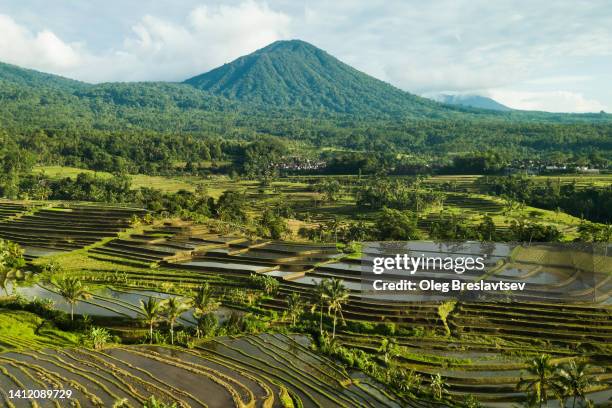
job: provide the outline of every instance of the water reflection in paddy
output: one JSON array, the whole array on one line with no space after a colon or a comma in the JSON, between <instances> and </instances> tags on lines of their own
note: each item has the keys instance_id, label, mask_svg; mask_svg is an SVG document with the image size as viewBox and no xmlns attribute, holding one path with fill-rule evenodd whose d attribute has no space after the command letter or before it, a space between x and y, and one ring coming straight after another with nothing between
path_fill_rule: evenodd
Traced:
<instances>
[{"instance_id":1,"label":"water reflection in paddy","mask_svg":"<svg viewBox=\"0 0 612 408\"><path fill-rule=\"evenodd\" d=\"M112 317L119 317L142 318L142 314L139 310L141 300L146 302L150 296L160 301L176 295L148 290L130 290L114 289L106 287L92 291L92 298L85 300L80 300L75 306L75 313L81 315ZM15 288L16 292L27 299L47 299L52 301L55 309L70 313L70 305L57 292L38 284L30 286L19 286ZM234 309L222 306L214 313L220 323L227 321ZM181 315L181 323L188 325L195 325L192 308ZM13 287L9 285L9 292L13 292Z\"/></svg>"}]
</instances>

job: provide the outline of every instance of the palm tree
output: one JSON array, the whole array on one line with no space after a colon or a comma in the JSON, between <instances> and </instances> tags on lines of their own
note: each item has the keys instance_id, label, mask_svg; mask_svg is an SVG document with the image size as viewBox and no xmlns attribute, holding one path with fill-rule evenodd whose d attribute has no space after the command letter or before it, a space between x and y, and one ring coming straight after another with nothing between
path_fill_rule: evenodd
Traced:
<instances>
[{"instance_id":1,"label":"palm tree","mask_svg":"<svg viewBox=\"0 0 612 408\"><path fill-rule=\"evenodd\" d=\"M185 311L189 310L190 306L187 302L177 297L172 297L165 300L163 305L164 307L164 314L167 320L170 324L171 344L174 345L174 327L178 319Z\"/></svg>"},{"instance_id":2,"label":"palm tree","mask_svg":"<svg viewBox=\"0 0 612 408\"><path fill-rule=\"evenodd\" d=\"M550 362L550 355L543 354L528 363L529 365L527 371L535 377L526 379L521 378L517 385L517 389L522 390L531 390L535 402L541 408L542 404L548 401L547 389L553 385L553 372L554 368Z\"/></svg>"},{"instance_id":3,"label":"palm tree","mask_svg":"<svg viewBox=\"0 0 612 408\"><path fill-rule=\"evenodd\" d=\"M333 232L334 238L334 242L337 243L338 241L338 230L340 226L339 220L334 217L328 221L325 225L325 227L328 231Z\"/></svg>"},{"instance_id":4,"label":"palm tree","mask_svg":"<svg viewBox=\"0 0 612 408\"><path fill-rule=\"evenodd\" d=\"M19 245L13 242L0 239L0 286L5 292L7 296L9 295L8 288L8 283L14 280L23 278L23 274L20 269L25 266L24 251Z\"/></svg>"},{"instance_id":5,"label":"palm tree","mask_svg":"<svg viewBox=\"0 0 612 408\"><path fill-rule=\"evenodd\" d=\"M319 309L320 319L320 334L323 335L323 309L326 303L327 297L327 292L326 287L330 281L327 279L322 279L318 284L313 280L315 283L314 290L314 294L315 302L312 306L311 311L313 314L316 310L318 306Z\"/></svg>"},{"instance_id":6,"label":"palm tree","mask_svg":"<svg viewBox=\"0 0 612 408\"><path fill-rule=\"evenodd\" d=\"M24 275L20 270L11 269L7 268L0 268L0 288L4 290L6 296L9 296L8 288L8 284L12 281L14 281L18 279L22 279Z\"/></svg>"},{"instance_id":7,"label":"palm tree","mask_svg":"<svg viewBox=\"0 0 612 408\"><path fill-rule=\"evenodd\" d=\"M295 326L297 320L303 312L304 304L299 294L294 291L287 300L287 304L288 312L292 319L292 325Z\"/></svg>"},{"instance_id":8,"label":"palm tree","mask_svg":"<svg viewBox=\"0 0 612 408\"><path fill-rule=\"evenodd\" d=\"M209 313L213 312L219 308L220 304L214 297L214 293L212 289L208 283L206 283L197 290L196 296L192 299L192 303L194 310L193 316L198 320ZM201 333L199 325L196 325L197 338L200 338Z\"/></svg>"},{"instance_id":9,"label":"palm tree","mask_svg":"<svg viewBox=\"0 0 612 408\"><path fill-rule=\"evenodd\" d=\"M149 324L150 333L150 344L153 344L153 328L156 323L160 320L161 313L162 311L161 307L161 303L155 298L149 297L146 303L141 298L140 303L140 310L144 316L144 320Z\"/></svg>"},{"instance_id":10,"label":"palm tree","mask_svg":"<svg viewBox=\"0 0 612 408\"><path fill-rule=\"evenodd\" d=\"M438 372L437 374L433 375L431 375L431 381L430 385L434 398L440 400L446 390L446 385L444 381L444 380Z\"/></svg>"},{"instance_id":11,"label":"palm tree","mask_svg":"<svg viewBox=\"0 0 612 408\"><path fill-rule=\"evenodd\" d=\"M584 363L577 364L573 359L570 363L563 366L557 370L559 384L565 392L565 396L573 396L572 408L574 408L576 403L577 398L585 399L585 395L588 389L593 386L594 380L588 377L586 373L588 368L588 364Z\"/></svg>"},{"instance_id":12,"label":"palm tree","mask_svg":"<svg viewBox=\"0 0 612 408\"><path fill-rule=\"evenodd\" d=\"M338 314L339 314L343 322L344 318L342 312L342 305L348 301L349 296L349 292L344 285L342 280L334 278L333 277L325 287L326 293L326 297L328 309L328 314L333 314L333 325L332 338L335 338L335 333Z\"/></svg>"},{"instance_id":13,"label":"palm tree","mask_svg":"<svg viewBox=\"0 0 612 408\"><path fill-rule=\"evenodd\" d=\"M59 295L63 297L66 302L70 304L71 312L71 320L74 321L74 309L79 300L86 299L90 297L90 295L87 290L87 288L82 285L82 281L76 277L63 277L55 281L55 285L57 286Z\"/></svg>"}]
</instances>

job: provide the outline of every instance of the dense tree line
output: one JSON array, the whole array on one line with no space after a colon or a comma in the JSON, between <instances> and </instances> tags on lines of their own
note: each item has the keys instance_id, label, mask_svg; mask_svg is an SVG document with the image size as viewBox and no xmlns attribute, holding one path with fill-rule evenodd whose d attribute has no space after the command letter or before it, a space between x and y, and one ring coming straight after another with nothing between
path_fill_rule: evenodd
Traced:
<instances>
[{"instance_id":1,"label":"dense tree line","mask_svg":"<svg viewBox=\"0 0 612 408\"><path fill-rule=\"evenodd\" d=\"M10 134L0 131L0 139L10 141L13 150L18 149L31 154L37 164L53 164L71 166L101 171L152 174L173 173L175 162L197 162L221 160L240 154L244 151L243 143L237 140L223 140L219 138L197 137L190 135L164 135L151 132L128 132L120 134L96 131L82 133L73 131L38 131Z\"/></svg>"},{"instance_id":2,"label":"dense tree line","mask_svg":"<svg viewBox=\"0 0 612 408\"><path fill-rule=\"evenodd\" d=\"M421 136L422 129L408 127L401 131L385 131L384 125L380 128L354 128L355 122L346 127L323 120L311 123L289 122L286 118L280 123L262 117L261 122L244 118L245 123L210 127L205 130L168 132L129 129L122 132L96 129L43 129L0 131L0 139L33 156L36 163L72 166L102 171L153 174L169 174L184 171L193 173L213 171L240 172L253 178L278 174L278 165L287 154L306 156L314 154L327 164L320 171L326 174L414 174L447 173L497 174L513 160L525 157L563 163L577 163L605 168L610 162L604 158L612 153L612 126L592 125L594 129L583 129L577 124L574 132L580 132L580 137L567 133L567 129L562 128L557 146L531 148L520 144L527 141L523 135L516 144L511 136L504 136L504 142L492 143L495 133L486 135L489 139L479 141L480 125L473 127L473 131L462 136L452 132L441 137L431 136L439 131L445 133L443 124ZM210 162L233 162L224 168L202 169L199 163ZM572 146L572 141L587 136L587 142ZM534 131L533 138L540 138L540 133ZM404 135L395 137L395 133L405 131ZM324 147L334 148L330 151L320 151Z\"/></svg>"},{"instance_id":3,"label":"dense tree line","mask_svg":"<svg viewBox=\"0 0 612 408\"><path fill-rule=\"evenodd\" d=\"M497 174L504 170L509 163L507 159L503 157L499 152L487 151L485 152L474 152L454 157L451 164L442 169L440 172L454 174Z\"/></svg>"},{"instance_id":4,"label":"dense tree line","mask_svg":"<svg viewBox=\"0 0 612 408\"><path fill-rule=\"evenodd\" d=\"M381 154L402 161L397 167L409 166L416 155L448 159L459 153L493 150L507 160L560 153L589 159L594 152L608 158L612 152L612 116L606 113L577 115L519 111L501 112L486 111L470 108L445 106L398 90L354 71L335 70L336 81L325 84L335 91L329 94L313 93L299 80L292 86L300 86L299 98L289 103L283 90L287 83L272 87L266 74L251 79L250 92L228 93L229 99L198 88L203 84L152 83L113 83L93 85L0 63L0 126L23 148L36 155L39 161L82 166L105 171L152 172L166 171L172 161L191 162L226 157L233 153L244 158L246 151L233 151L242 141L271 136L295 141L303 147L319 150L324 147L350 151ZM301 75L303 66L300 61L291 59L301 68L283 75ZM332 169L344 171L341 159ZM363 162L360 170L367 172L371 165ZM353 94L357 89L369 89L369 92ZM261 98L258 92L270 93L269 97ZM299 104L314 97L312 104ZM335 63L320 69L332 70Z\"/></svg>"},{"instance_id":5,"label":"dense tree line","mask_svg":"<svg viewBox=\"0 0 612 408\"><path fill-rule=\"evenodd\" d=\"M497 241L504 242L559 242L564 235L556 227L535 222L515 221L511 222L508 230L501 230L497 229L491 217L486 215L479 223L471 222L451 213L441 213L438 219L433 221L429 228L429 235L431 238L444 240L473 240L491 242Z\"/></svg>"},{"instance_id":6,"label":"dense tree line","mask_svg":"<svg viewBox=\"0 0 612 408\"><path fill-rule=\"evenodd\" d=\"M245 224L249 221L246 211L247 205L245 195L240 193L231 191L223 193L217 201L207 195L205 189L197 188L194 192L183 190L173 193L168 193L154 188L142 187L138 189L132 189L130 177L125 174L117 174L111 177L98 177L92 174L80 173L74 178L50 179L40 174L22 176L16 187L15 197L42 200L48 200L85 201L134 205L150 210L154 214L169 216L176 216L188 219L201 220L214 217L230 223ZM0 195L6 193L6 191L0 191Z\"/></svg>"},{"instance_id":7,"label":"dense tree line","mask_svg":"<svg viewBox=\"0 0 612 408\"><path fill-rule=\"evenodd\" d=\"M412 180L400 179L379 179L377 178L357 188L355 193L357 205L374 209L391 208L391 209L410 210L418 213L428 208L442 205L445 197L443 193L424 189L420 187L420 179L416 178Z\"/></svg>"},{"instance_id":8,"label":"dense tree line","mask_svg":"<svg viewBox=\"0 0 612 408\"><path fill-rule=\"evenodd\" d=\"M302 227L299 232L301 236L315 241L348 243L368 241L394 241L417 240L426 238L449 241L455 241L474 240L488 242L560 242L564 235L556 227L535 222L513 221L507 230L501 230L497 229L491 217L485 216L479 223L475 223L451 213L442 212L437 219L432 221L425 235L419 227L417 214L413 211L392 209L384 207L371 223L359 220L341 223L336 220L331 220L313 228ZM604 228L599 224L588 223L581 228L580 240L587 242L592 241L607 242L612 232L611 228Z\"/></svg>"},{"instance_id":9,"label":"dense tree line","mask_svg":"<svg viewBox=\"0 0 612 408\"><path fill-rule=\"evenodd\" d=\"M580 188L573 183L563 184L558 180L550 178L543 183L526 176L512 176L508 177L487 177L480 184L480 188L484 193L502 196L540 208L554 210L558 209L578 217L583 217L592 221L606 223L612 223L612 215L610 211L612 207L612 186L602 187L594 187L588 186Z\"/></svg>"}]
</instances>

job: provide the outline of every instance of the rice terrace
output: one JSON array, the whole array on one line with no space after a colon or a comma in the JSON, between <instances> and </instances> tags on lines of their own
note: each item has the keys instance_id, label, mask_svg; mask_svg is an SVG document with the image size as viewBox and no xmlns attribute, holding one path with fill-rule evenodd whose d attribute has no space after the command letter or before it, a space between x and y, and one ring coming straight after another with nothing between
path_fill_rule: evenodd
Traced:
<instances>
[{"instance_id":1,"label":"rice terrace","mask_svg":"<svg viewBox=\"0 0 612 408\"><path fill-rule=\"evenodd\" d=\"M534 265L527 250L494 272L502 279L533 283L523 302L436 301L422 293L414 295L414 301L376 298L361 294L361 258L368 255L357 241L347 239L345 207L357 205L352 191L365 180L346 178L279 179L268 186L220 177L199 180L183 178L200 190L216 187L240 192L246 211L265 211L266 206L280 206L278 195L284 196L282 205L293 208L282 239L264 238L271 233L259 233L215 219L197 222L160 215L144 208L67 201L1 200L0 236L10 258L24 259L4 272L0 343L2 397L6 406L54 406L47 399L21 400L9 398L6 389L71 389L70 403L79 406L138 406L155 403L188 407L263 406L267 407L440 406L471 404L502 406L522 401L526 391L516 385L533 377L532 362L544 358L550 367L579 364L591 380L584 392L593 401L605 402L612 387L610 340L612 333L610 301L610 263L598 287L587 293L577 283L582 272L556 265ZM424 178L425 190L447 195L443 212L423 212L414 226L425 237L446 214L455 212L465 225L477 225L484 212L493 219L496 233L507 233L512 220L531 208L510 209L499 198L476 193L478 177ZM539 210L541 217L569 236L579 236L581 221L566 214ZM591 296L595 302L560 305L554 293L566 293ZM333 181L341 185L339 199L330 201L315 186ZM364 230L375 228L381 221L373 213L362 220ZM481 276L465 274L462 278L477 281ZM332 220L338 224L336 232L328 226Z\"/></svg>"},{"instance_id":2,"label":"rice terrace","mask_svg":"<svg viewBox=\"0 0 612 408\"><path fill-rule=\"evenodd\" d=\"M112 2L0 2L0 408L382 408L612 408L612 116L610 112L610 5L598 0L524 3L441 0L433 2L289 2L276 0Z\"/></svg>"}]
</instances>

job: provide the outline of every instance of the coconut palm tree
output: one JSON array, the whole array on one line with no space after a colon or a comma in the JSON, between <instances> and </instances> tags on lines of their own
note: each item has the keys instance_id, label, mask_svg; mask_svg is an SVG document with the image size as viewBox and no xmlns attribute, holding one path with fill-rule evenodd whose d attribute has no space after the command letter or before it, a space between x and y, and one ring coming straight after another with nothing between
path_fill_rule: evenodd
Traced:
<instances>
[{"instance_id":1,"label":"coconut palm tree","mask_svg":"<svg viewBox=\"0 0 612 408\"><path fill-rule=\"evenodd\" d=\"M197 321L207 314L213 312L219 308L220 304L214 297L214 293L212 289L208 283L206 283L197 290L196 296L192 299L192 303L194 310L193 316ZM196 326L197 337L200 338L201 333L199 325Z\"/></svg>"},{"instance_id":2,"label":"coconut palm tree","mask_svg":"<svg viewBox=\"0 0 612 408\"><path fill-rule=\"evenodd\" d=\"M6 296L9 296L8 287L9 283L18 279L22 279L24 275L20 270L5 268L0 268L0 288L5 291Z\"/></svg>"},{"instance_id":3,"label":"coconut palm tree","mask_svg":"<svg viewBox=\"0 0 612 408\"><path fill-rule=\"evenodd\" d=\"M86 287L82 283L80 279L76 277L65 277L65 276L58 279L54 282L57 287L59 295L63 297L66 302L69 303L71 311L71 320L74 321L74 309L79 300L86 299L91 296L88 292Z\"/></svg>"},{"instance_id":4,"label":"coconut palm tree","mask_svg":"<svg viewBox=\"0 0 612 408\"><path fill-rule=\"evenodd\" d=\"M318 284L313 280L314 284L315 282L313 293L315 301L311 308L311 312L314 313L318 306L320 317L320 334L323 335L323 310L325 306L327 299L327 292L326 287L330 281L327 279L322 279Z\"/></svg>"},{"instance_id":5,"label":"coconut palm tree","mask_svg":"<svg viewBox=\"0 0 612 408\"><path fill-rule=\"evenodd\" d=\"M182 299L176 297L172 297L165 300L163 304L163 311L166 319L170 324L171 344L174 345L174 327L178 318L186 311L190 309L190 305Z\"/></svg>"},{"instance_id":6,"label":"coconut palm tree","mask_svg":"<svg viewBox=\"0 0 612 408\"><path fill-rule=\"evenodd\" d=\"M569 364L564 365L557 370L558 382L565 392L565 395L573 397L572 408L575 408L577 398L586 399L585 395L588 389L594 385L595 380L587 375L588 364L584 363L577 364L573 359Z\"/></svg>"},{"instance_id":7,"label":"coconut palm tree","mask_svg":"<svg viewBox=\"0 0 612 408\"><path fill-rule=\"evenodd\" d=\"M144 316L144 320L149 324L150 344L153 344L153 328L156 323L160 320L161 316L162 309L160 301L153 297L149 297L145 303L141 298L140 303L140 310Z\"/></svg>"},{"instance_id":8,"label":"coconut palm tree","mask_svg":"<svg viewBox=\"0 0 612 408\"><path fill-rule=\"evenodd\" d=\"M25 266L24 251L19 245L13 242L0 239L0 288L3 289L7 296L9 295L8 288L8 283L17 279L23 278L23 274L21 268Z\"/></svg>"},{"instance_id":9,"label":"coconut palm tree","mask_svg":"<svg viewBox=\"0 0 612 408\"><path fill-rule=\"evenodd\" d=\"M342 305L348 301L349 296L349 292L344 285L342 280L334 278L332 278L325 287L326 293L326 298L328 310L328 314L333 315L333 325L332 338L335 338L335 334L338 314L344 322L344 318L342 312Z\"/></svg>"},{"instance_id":10,"label":"coconut palm tree","mask_svg":"<svg viewBox=\"0 0 612 408\"><path fill-rule=\"evenodd\" d=\"M295 325L297 320L301 315L303 313L304 303L301 298L299 294L294 291L287 300L287 304L288 312L291 317L292 321L292 325L296 326Z\"/></svg>"},{"instance_id":11,"label":"coconut palm tree","mask_svg":"<svg viewBox=\"0 0 612 408\"><path fill-rule=\"evenodd\" d=\"M534 377L525 379L521 378L517 385L518 390L531 392L535 403L540 407L548 401L548 389L554 385L553 373L554 369L550 362L550 355L543 354L529 362L527 370Z\"/></svg>"}]
</instances>

